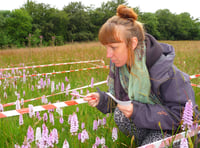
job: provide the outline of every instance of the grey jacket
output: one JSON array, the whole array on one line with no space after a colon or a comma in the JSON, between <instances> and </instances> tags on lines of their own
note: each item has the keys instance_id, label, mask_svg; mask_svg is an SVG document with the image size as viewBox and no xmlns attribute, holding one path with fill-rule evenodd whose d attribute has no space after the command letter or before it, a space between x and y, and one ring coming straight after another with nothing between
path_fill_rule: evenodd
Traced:
<instances>
[{"instance_id":1,"label":"grey jacket","mask_svg":"<svg viewBox=\"0 0 200 148\"><path fill-rule=\"evenodd\" d=\"M152 105L153 104L146 104L135 101L132 101L134 110L131 119L134 124L139 128L155 129L159 130L160 128L158 124L160 122L161 126L163 130L176 130L180 123L183 110L184 106L188 99L192 99L191 100L194 106L195 104L195 99L193 90L191 86L190 81L189 75L181 71L175 66L173 65L173 61L175 56L175 52L172 46L167 44L159 43L150 35L146 33L146 39L145 41L147 49L146 54L146 64L149 71L150 76L151 80L151 93L157 97L161 103ZM113 77L114 81L115 93L116 91L115 97L120 100L124 101L129 100L128 96L123 89L120 83L118 70L117 68L115 75L110 71L109 76ZM98 90L100 97L100 101L97 107L101 112L106 113L111 112L113 108L113 102L105 93Z\"/></svg>"}]
</instances>

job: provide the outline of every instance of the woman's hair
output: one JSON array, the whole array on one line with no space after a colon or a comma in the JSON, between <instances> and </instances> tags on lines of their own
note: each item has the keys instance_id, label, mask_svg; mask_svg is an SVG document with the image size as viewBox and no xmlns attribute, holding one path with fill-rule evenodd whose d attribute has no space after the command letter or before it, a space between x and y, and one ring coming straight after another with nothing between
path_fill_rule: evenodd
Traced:
<instances>
[{"instance_id":1,"label":"woman's hair","mask_svg":"<svg viewBox=\"0 0 200 148\"><path fill-rule=\"evenodd\" d=\"M137 21L137 14L131 8L127 8L127 7L123 5L119 5L117 9L117 14L106 21L101 28L99 32L99 41L103 44L105 45L111 43L118 43L123 41L121 40L124 40L128 49L128 59L127 64L130 66L134 64L134 52L132 51L131 42L132 44L131 38L133 37L137 37L138 41L138 44L136 48L142 45L145 38L144 31L143 27L141 23Z\"/></svg>"}]
</instances>

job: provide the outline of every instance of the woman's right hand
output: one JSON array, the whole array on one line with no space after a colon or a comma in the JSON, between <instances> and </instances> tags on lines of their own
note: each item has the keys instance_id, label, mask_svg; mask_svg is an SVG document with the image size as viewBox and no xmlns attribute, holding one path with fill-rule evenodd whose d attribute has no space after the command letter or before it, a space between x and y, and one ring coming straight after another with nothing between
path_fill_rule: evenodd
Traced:
<instances>
[{"instance_id":1,"label":"woman's right hand","mask_svg":"<svg viewBox=\"0 0 200 148\"><path fill-rule=\"evenodd\" d=\"M86 96L84 99L84 101L88 101L88 104L93 107L96 107L99 103L100 97L99 93L91 93L87 95Z\"/></svg>"}]
</instances>

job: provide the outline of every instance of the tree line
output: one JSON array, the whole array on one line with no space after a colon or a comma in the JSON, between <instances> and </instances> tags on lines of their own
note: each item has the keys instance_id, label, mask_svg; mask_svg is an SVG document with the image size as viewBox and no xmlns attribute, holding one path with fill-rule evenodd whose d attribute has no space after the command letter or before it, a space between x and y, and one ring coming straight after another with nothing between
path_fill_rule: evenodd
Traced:
<instances>
[{"instance_id":1,"label":"tree line","mask_svg":"<svg viewBox=\"0 0 200 148\"><path fill-rule=\"evenodd\" d=\"M102 25L105 21L116 13L116 9L119 4L124 4L130 7L126 0L112 0L102 3L100 7L94 8L94 6L86 6L81 3L83 2L71 2L61 10L55 8L51 8L49 4L39 3L27 0L27 1L21 8L10 11L0 11L0 48L25 47L30 47L56 45L62 45L68 42L81 41L92 41L97 40L99 30ZM138 16L138 20L144 24L145 30L159 40L200 40L200 23L199 19L192 18L189 13L185 12L179 14L175 14L171 13L168 9L162 9L158 10L154 13L141 12L139 7L132 8L137 12Z\"/></svg>"}]
</instances>

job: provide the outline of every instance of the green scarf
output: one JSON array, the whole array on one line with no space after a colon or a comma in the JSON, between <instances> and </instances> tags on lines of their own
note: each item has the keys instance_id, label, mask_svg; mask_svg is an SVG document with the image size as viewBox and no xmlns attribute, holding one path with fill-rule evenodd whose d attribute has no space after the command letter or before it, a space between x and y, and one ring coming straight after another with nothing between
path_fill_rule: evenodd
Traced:
<instances>
[{"instance_id":1,"label":"green scarf","mask_svg":"<svg viewBox=\"0 0 200 148\"><path fill-rule=\"evenodd\" d=\"M146 61L146 55L145 57L146 49L144 42L143 45L141 48L137 49L134 50L135 59L135 63L131 68L131 73L133 74L130 74L127 68L127 65L125 65L121 67L119 67L119 72L120 80L121 84L125 91L128 95L130 99L131 100L140 101L138 102L150 104L155 104L152 100L151 93L150 95L151 86L149 74L147 69L145 61ZM111 78L109 78L109 91L114 95L115 95L114 84L114 80ZM115 68L116 70L115 64L112 64L110 70L115 73Z\"/></svg>"}]
</instances>

